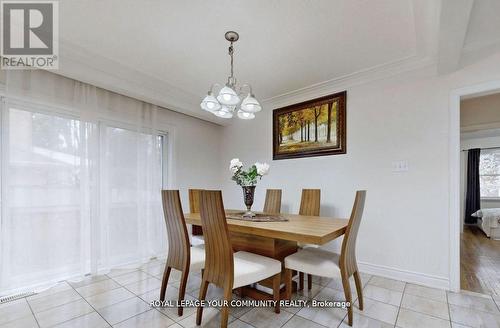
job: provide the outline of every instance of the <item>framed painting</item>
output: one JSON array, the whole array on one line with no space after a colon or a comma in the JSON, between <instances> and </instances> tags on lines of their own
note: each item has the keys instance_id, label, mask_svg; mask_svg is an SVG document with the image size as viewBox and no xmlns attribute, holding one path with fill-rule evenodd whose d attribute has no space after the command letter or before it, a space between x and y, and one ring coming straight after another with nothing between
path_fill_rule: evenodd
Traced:
<instances>
[{"instance_id":1,"label":"framed painting","mask_svg":"<svg viewBox=\"0 0 500 328\"><path fill-rule=\"evenodd\" d=\"M342 92L281 108L273 110L273 160L341 154L346 154L346 91Z\"/></svg>"}]
</instances>

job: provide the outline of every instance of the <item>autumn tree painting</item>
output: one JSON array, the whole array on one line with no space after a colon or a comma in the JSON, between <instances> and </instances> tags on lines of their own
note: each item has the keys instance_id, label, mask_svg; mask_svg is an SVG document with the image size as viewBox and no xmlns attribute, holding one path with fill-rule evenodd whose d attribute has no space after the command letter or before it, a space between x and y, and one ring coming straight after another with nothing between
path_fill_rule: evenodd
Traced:
<instances>
[{"instance_id":1,"label":"autumn tree painting","mask_svg":"<svg viewBox=\"0 0 500 328\"><path fill-rule=\"evenodd\" d=\"M337 154L345 153L345 102L346 92L336 94L321 98L275 110L273 114L273 134L274 144L273 151L274 159Z\"/></svg>"}]
</instances>

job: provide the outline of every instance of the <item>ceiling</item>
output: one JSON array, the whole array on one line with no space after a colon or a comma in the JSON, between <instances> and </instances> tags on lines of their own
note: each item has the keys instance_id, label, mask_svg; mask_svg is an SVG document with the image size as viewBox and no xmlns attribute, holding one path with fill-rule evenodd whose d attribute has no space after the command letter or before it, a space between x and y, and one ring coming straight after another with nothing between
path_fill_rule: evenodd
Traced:
<instances>
[{"instance_id":1,"label":"ceiling","mask_svg":"<svg viewBox=\"0 0 500 328\"><path fill-rule=\"evenodd\" d=\"M500 43L500 20L499 16L500 12L500 1L496 0L476 0L474 3L469 23L469 27L466 35L465 44L465 48L479 47Z\"/></svg>"},{"instance_id":2,"label":"ceiling","mask_svg":"<svg viewBox=\"0 0 500 328\"><path fill-rule=\"evenodd\" d=\"M235 45L235 74L240 82L252 84L255 94L267 110L274 99L354 76L360 76L398 64L405 65L422 59L436 57L440 1L434 0L227 0L161 1L103 0L60 0L60 68L57 73L147 101L193 116L221 124L229 122L202 111L198 105L213 82L225 83L229 72L229 60L224 33L229 30L236 30L241 38ZM481 24L480 17L493 15L487 10L475 5L473 11L479 13L479 18L472 18L465 43L485 42L485 32L497 37L498 20L490 24ZM491 7L498 7L498 0L478 0L490 3Z\"/></svg>"}]
</instances>

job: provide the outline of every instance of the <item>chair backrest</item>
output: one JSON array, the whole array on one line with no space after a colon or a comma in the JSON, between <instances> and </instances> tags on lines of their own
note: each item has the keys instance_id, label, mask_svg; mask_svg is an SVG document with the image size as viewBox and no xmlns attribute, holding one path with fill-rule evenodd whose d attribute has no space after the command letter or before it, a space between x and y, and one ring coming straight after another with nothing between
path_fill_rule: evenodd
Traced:
<instances>
[{"instance_id":1,"label":"chair backrest","mask_svg":"<svg viewBox=\"0 0 500 328\"><path fill-rule=\"evenodd\" d=\"M366 196L366 190L356 191L356 195L353 207L349 221L344 237L341 250L340 261L340 267L345 269L348 276L352 275L353 273L357 271L357 267L355 251L356 241L363 213Z\"/></svg>"},{"instance_id":2,"label":"chair backrest","mask_svg":"<svg viewBox=\"0 0 500 328\"><path fill-rule=\"evenodd\" d=\"M221 191L216 191L204 190L200 192L200 213L201 221L204 233L205 245L205 263L203 279L213 283L220 287L228 287L232 289L234 278L234 266L233 251L226 219L223 203Z\"/></svg>"},{"instance_id":3,"label":"chair backrest","mask_svg":"<svg viewBox=\"0 0 500 328\"><path fill-rule=\"evenodd\" d=\"M302 191L301 202L300 206L299 215L314 216L320 216L320 201L321 189L303 189Z\"/></svg>"},{"instance_id":4,"label":"chair backrest","mask_svg":"<svg viewBox=\"0 0 500 328\"><path fill-rule=\"evenodd\" d=\"M161 190L165 223L166 223L168 243L168 251L167 264L171 267L183 271L189 268L190 262L190 246L189 239L178 190Z\"/></svg>"},{"instance_id":5,"label":"chair backrest","mask_svg":"<svg viewBox=\"0 0 500 328\"><path fill-rule=\"evenodd\" d=\"M201 189L189 189L189 205L190 213L198 213L200 212L199 208L200 204L199 200ZM202 227L198 226L192 226L192 235L203 235Z\"/></svg>"},{"instance_id":6,"label":"chair backrest","mask_svg":"<svg viewBox=\"0 0 500 328\"><path fill-rule=\"evenodd\" d=\"M281 206L282 190L280 189L267 189L266 192L265 204L264 205L263 212L266 213L279 214L281 211Z\"/></svg>"}]
</instances>

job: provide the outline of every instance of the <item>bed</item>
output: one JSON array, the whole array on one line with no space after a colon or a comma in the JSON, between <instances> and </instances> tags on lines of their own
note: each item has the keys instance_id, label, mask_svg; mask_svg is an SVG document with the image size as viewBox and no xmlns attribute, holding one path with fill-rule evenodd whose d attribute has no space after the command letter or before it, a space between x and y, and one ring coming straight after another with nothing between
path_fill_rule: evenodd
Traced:
<instances>
[{"instance_id":1,"label":"bed","mask_svg":"<svg viewBox=\"0 0 500 328\"><path fill-rule=\"evenodd\" d=\"M496 240L500 240L500 208L489 208L485 209L481 209L471 215L478 218L478 225L484 232L489 238Z\"/></svg>"}]
</instances>

